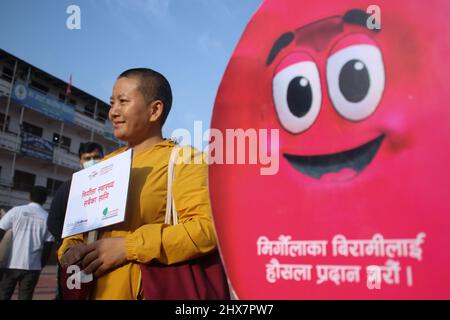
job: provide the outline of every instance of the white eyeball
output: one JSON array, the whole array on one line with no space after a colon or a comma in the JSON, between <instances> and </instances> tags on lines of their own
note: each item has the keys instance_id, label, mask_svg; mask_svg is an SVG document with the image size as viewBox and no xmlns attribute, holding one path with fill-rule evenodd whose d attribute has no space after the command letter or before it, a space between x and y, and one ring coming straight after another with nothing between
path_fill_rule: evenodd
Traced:
<instances>
[{"instance_id":1,"label":"white eyeball","mask_svg":"<svg viewBox=\"0 0 450 320\"><path fill-rule=\"evenodd\" d=\"M348 119L354 121L362 120L370 116L376 109L382 97L385 85L385 72L383 60L381 52L375 45L355 45L339 51L331 56L327 62L327 78L329 94L334 106L339 114Z\"/></svg>"},{"instance_id":2,"label":"white eyeball","mask_svg":"<svg viewBox=\"0 0 450 320\"><path fill-rule=\"evenodd\" d=\"M290 132L296 134L300 133L308 129L315 121L319 113L322 99L321 94L320 78L318 69L315 63L311 61L304 61L292 65L282 70L276 74L273 80L273 95L275 107L280 121L283 127Z\"/></svg>"}]
</instances>

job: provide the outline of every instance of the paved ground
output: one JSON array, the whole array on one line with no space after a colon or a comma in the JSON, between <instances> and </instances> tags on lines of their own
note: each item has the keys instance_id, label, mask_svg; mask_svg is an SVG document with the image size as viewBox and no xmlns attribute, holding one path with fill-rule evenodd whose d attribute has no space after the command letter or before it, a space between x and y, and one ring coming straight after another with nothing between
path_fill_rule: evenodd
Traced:
<instances>
[{"instance_id":1,"label":"paved ground","mask_svg":"<svg viewBox=\"0 0 450 320\"><path fill-rule=\"evenodd\" d=\"M34 293L33 300L53 300L55 296L56 286L56 265L51 265L45 267L41 273L39 281ZM12 300L17 300L17 291L18 293L17 286L14 294Z\"/></svg>"},{"instance_id":2,"label":"paved ground","mask_svg":"<svg viewBox=\"0 0 450 320\"><path fill-rule=\"evenodd\" d=\"M41 273L39 281L34 293L33 300L52 300L55 298L56 286L56 265L50 265L45 267ZM11 300L17 300L17 294L18 290L16 288L15 292ZM236 297L232 297L233 301Z\"/></svg>"}]
</instances>

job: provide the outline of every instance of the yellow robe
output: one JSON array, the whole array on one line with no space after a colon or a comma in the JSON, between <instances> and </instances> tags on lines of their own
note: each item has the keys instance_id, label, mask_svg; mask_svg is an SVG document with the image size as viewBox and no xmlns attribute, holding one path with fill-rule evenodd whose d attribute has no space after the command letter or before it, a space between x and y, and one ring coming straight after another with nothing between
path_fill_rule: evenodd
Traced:
<instances>
[{"instance_id":1,"label":"yellow robe","mask_svg":"<svg viewBox=\"0 0 450 320\"><path fill-rule=\"evenodd\" d=\"M164 224L167 189L167 170L169 158L172 150L175 145L171 140L164 140L147 150L133 156L131 178L128 194L127 208L124 222L99 230L99 239L111 237L126 237L126 256L129 263L112 271L96 280L95 287L91 296L92 299L136 299L142 295L140 284L140 268L138 263L148 263L153 260L166 264L171 264L184 261L210 253L216 250L217 244L211 217L211 209L207 181L207 166L204 161L198 161L203 155L192 148L182 148L179 156L192 161L185 161L175 166L175 176L172 187L175 204L179 218L179 224L175 226ZM82 234L65 238L58 252L59 259L70 246L87 240L87 234ZM106 159L127 150L127 146L114 152L106 157Z\"/></svg>"}]
</instances>

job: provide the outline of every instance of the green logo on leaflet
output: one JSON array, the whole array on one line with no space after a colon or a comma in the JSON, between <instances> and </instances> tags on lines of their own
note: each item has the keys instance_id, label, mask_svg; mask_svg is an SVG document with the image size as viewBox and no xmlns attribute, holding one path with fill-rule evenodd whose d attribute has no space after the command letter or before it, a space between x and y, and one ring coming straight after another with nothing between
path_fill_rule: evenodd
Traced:
<instances>
[{"instance_id":1,"label":"green logo on leaflet","mask_svg":"<svg viewBox=\"0 0 450 320\"><path fill-rule=\"evenodd\" d=\"M103 217L100 219L104 220L116 217L118 214L118 209L115 209L111 210L107 207L102 211Z\"/></svg>"}]
</instances>

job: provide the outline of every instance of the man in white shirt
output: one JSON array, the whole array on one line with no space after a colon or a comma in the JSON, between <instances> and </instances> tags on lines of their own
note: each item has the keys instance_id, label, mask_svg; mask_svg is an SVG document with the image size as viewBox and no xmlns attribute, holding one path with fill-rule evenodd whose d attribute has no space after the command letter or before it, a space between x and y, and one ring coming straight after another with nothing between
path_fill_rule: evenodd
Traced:
<instances>
[{"instance_id":1,"label":"man in white shirt","mask_svg":"<svg viewBox=\"0 0 450 320\"><path fill-rule=\"evenodd\" d=\"M10 300L17 283L19 283L19 300L31 300L41 272L47 261L51 250L54 239L47 229L47 221L48 213L42 207L47 198L47 189L41 186L34 186L30 193L30 203L26 205L14 207L0 220L0 241L7 230L12 229L12 246L9 260L0 283L0 300Z\"/></svg>"}]
</instances>

